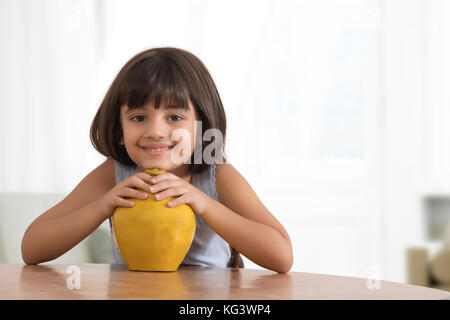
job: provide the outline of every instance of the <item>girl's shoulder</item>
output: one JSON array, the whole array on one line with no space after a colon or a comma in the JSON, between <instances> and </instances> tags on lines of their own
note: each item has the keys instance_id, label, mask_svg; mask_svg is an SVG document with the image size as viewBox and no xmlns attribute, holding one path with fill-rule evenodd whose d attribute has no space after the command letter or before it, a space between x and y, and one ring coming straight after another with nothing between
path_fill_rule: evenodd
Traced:
<instances>
[{"instance_id":1,"label":"girl's shoulder","mask_svg":"<svg viewBox=\"0 0 450 320\"><path fill-rule=\"evenodd\" d=\"M271 226L287 239L290 239L288 234L282 225L275 217L265 206L259 198L256 193L247 181L231 164L227 163L228 164L217 164L216 169L216 186L218 198L220 202L234 212L244 217L257 222Z\"/></svg>"},{"instance_id":2,"label":"girl's shoulder","mask_svg":"<svg viewBox=\"0 0 450 320\"><path fill-rule=\"evenodd\" d=\"M233 201L234 198L239 197L247 193L252 193L253 191L250 185L246 180L234 166L229 163L225 163L221 164L216 164L215 169L215 176L216 188L219 199L231 199L228 201Z\"/></svg>"},{"instance_id":3,"label":"girl's shoulder","mask_svg":"<svg viewBox=\"0 0 450 320\"><path fill-rule=\"evenodd\" d=\"M87 201L88 202L96 199L100 197L106 193L115 186L114 162L111 158L107 158L106 160L94 169L81 180L81 181L74 189L68 197L76 199L76 201L83 202Z\"/></svg>"},{"instance_id":4,"label":"girl's shoulder","mask_svg":"<svg viewBox=\"0 0 450 320\"><path fill-rule=\"evenodd\" d=\"M33 223L39 220L47 219L65 215L86 205L93 201L95 201L109 191L114 185L114 164L112 159L107 159L83 178L78 184L63 200L39 216Z\"/></svg>"},{"instance_id":5,"label":"girl's shoulder","mask_svg":"<svg viewBox=\"0 0 450 320\"><path fill-rule=\"evenodd\" d=\"M262 222L267 222L271 220L266 218L271 215L260 200L251 186L235 167L229 163L216 164L216 185L217 195L220 202L234 212L253 221Z\"/></svg>"},{"instance_id":6,"label":"girl's shoulder","mask_svg":"<svg viewBox=\"0 0 450 320\"><path fill-rule=\"evenodd\" d=\"M95 198L109 191L113 187L115 186L115 171L114 162L112 158L108 158L88 174L84 178L75 189L74 191L78 189L81 193L91 193Z\"/></svg>"}]
</instances>

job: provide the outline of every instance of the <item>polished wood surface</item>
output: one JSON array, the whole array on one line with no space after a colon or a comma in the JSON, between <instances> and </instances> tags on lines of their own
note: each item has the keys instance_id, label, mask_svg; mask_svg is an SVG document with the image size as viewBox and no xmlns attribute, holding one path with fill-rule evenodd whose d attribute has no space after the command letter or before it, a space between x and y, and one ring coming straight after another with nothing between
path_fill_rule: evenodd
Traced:
<instances>
[{"instance_id":1,"label":"polished wood surface","mask_svg":"<svg viewBox=\"0 0 450 320\"><path fill-rule=\"evenodd\" d=\"M212 299L223 300L234 299L238 300L321 299L450 299L449 292L424 287L385 281L380 281L378 286L365 279L330 275L296 272L280 274L266 270L223 268L181 267L177 272L145 272L129 271L125 265L95 264L79 264L80 289L76 289L75 272L68 270L69 264L48 264L39 265L0 264L0 299L166 299L207 300Z\"/></svg>"}]
</instances>

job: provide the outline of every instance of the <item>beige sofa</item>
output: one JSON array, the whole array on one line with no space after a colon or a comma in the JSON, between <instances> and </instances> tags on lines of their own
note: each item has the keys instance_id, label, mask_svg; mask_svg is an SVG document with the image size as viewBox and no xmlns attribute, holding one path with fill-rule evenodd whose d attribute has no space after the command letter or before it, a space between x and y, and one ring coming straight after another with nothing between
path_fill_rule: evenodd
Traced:
<instances>
[{"instance_id":1,"label":"beige sofa","mask_svg":"<svg viewBox=\"0 0 450 320\"><path fill-rule=\"evenodd\" d=\"M61 194L29 194L7 193L0 193L0 263L23 263L21 252L21 242L24 232L33 220L48 209L56 204L63 199L65 195ZM99 228L73 248L63 255L50 263L69 263L73 264L84 263L111 263L112 259L112 252L108 221L106 220Z\"/></svg>"},{"instance_id":2,"label":"beige sofa","mask_svg":"<svg viewBox=\"0 0 450 320\"><path fill-rule=\"evenodd\" d=\"M424 286L443 290L450 291L450 246L440 243L434 243L436 244L422 245L424 246L411 247L407 249L407 267L408 283L416 285Z\"/></svg>"}]
</instances>

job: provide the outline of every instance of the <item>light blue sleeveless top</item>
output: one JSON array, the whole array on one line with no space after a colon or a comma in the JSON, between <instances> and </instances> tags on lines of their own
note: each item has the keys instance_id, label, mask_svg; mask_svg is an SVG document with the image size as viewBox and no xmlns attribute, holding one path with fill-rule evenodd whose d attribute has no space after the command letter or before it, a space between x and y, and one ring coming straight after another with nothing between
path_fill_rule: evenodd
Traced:
<instances>
[{"instance_id":1,"label":"light blue sleeveless top","mask_svg":"<svg viewBox=\"0 0 450 320\"><path fill-rule=\"evenodd\" d=\"M212 230L206 222L199 216L195 214L196 224L196 229L194 238L190 248L181 265L226 267L231 257L231 249L228 243ZM193 174L192 179L192 184L197 188L202 191L213 199L218 200L216 189L215 176L215 171L216 163L214 162L208 169L202 172ZM116 184L125 179L137 173L137 166L132 167L125 166L114 160L115 170L115 180ZM123 264L125 263L116 244L113 232L111 218L109 218L113 258L113 263L118 264Z\"/></svg>"}]
</instances>

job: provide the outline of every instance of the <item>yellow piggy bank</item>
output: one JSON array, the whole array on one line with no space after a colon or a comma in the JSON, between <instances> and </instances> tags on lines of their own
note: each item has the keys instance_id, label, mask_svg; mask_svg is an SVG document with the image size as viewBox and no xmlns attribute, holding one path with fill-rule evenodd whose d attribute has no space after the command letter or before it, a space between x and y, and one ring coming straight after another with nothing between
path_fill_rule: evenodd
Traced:
<instances>
[{"instance_id":1,"label":"yellow piggy bank","mask_svg":"<svg viewBox=\"0 0 450 320\"><path fill-rule=\"evenodd\" d=\"M167 203L176 197L171 197L160 200L155 200L153 194L138 189L138 191L148 193L148 198L144 200L134 199L134 206L130 208L117 207L112 216L112 223L116 244L129 270L144 271L176 271L187 253L194 238L196 225L194 212L189 205L184 204L171 208L167 207ZM144 170L148 174L155 176L166 171L155 168Z\"/></svg>"}]
</instances>

